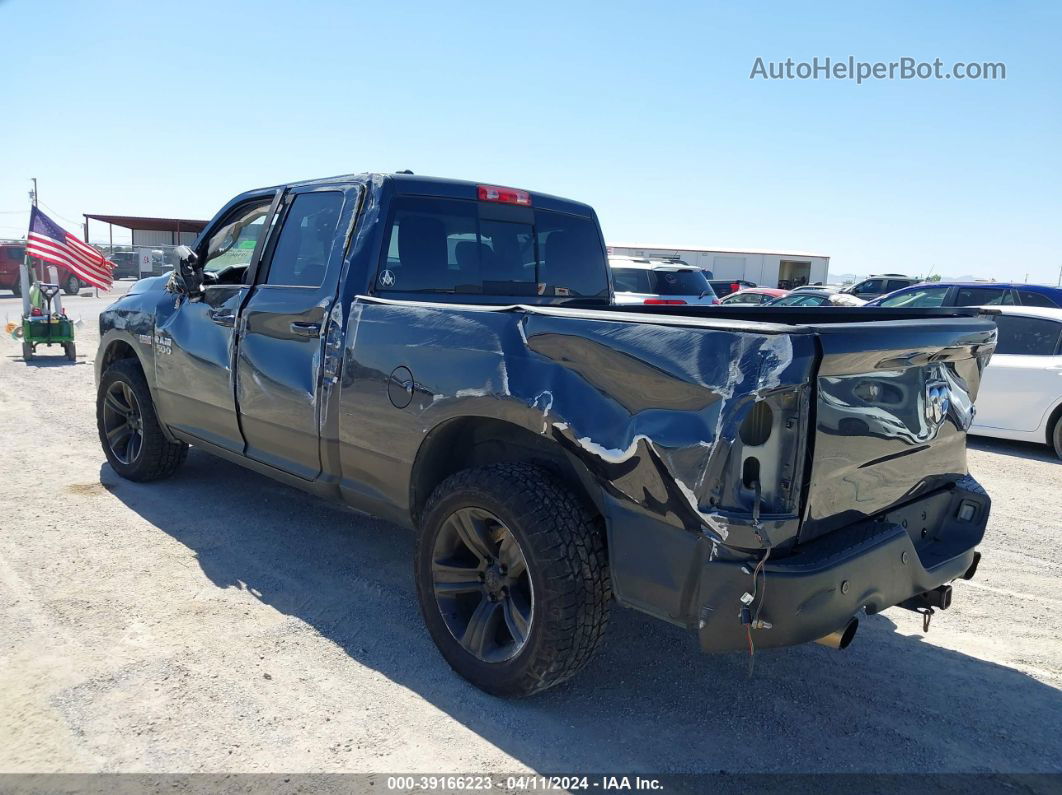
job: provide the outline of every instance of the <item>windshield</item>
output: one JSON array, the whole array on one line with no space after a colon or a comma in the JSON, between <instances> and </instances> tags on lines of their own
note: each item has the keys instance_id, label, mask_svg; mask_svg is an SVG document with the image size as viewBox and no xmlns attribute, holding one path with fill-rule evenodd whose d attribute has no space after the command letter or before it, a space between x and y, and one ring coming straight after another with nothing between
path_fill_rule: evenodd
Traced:
<instances>
[{"instance_id":1,"label":"windshield","mask_svg":"<svg viewBox=\"0 0 1062 795\"><path fill-rule=\"evenodd\" d=\"M667 270L659 270L649 271L651 286L650 292L661 295L714 296L714 293L705 275L702 271L694 269L673 271Z\"/></svg>"}]
</instances>

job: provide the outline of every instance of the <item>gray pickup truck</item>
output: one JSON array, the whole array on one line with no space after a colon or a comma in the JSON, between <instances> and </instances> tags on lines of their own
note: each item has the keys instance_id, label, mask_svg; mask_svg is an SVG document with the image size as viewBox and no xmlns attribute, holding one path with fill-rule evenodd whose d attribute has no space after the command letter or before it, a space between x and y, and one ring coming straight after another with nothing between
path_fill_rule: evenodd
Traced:
<instances>
[{"instance_id":1,"label":"gray pickup truck","mask_svg":"<svg viewBox=\"0 0 1062 795\"><path fill-rule=\"evenodd\" d=\"M614 306L606 252L595 212L587 205L543 194L407 174L352 175L250 191L233 199L213 219L170 276L142 280L101 315L97 366L99 436L110 466L123 477L146 482L174 474L192 445L294 486L417 530L414 580L427 629L450 666L488 693L527 695L568 679L586 664L602 640L612 599L698 633L704 651L753 650L814 641L844 648L855 634L859 616L899 605L929 615L951 603L951 580L973 577L991 503L967 471L965 443L981 373L995 346L995 326L975 310Z\"/></svg>"}]
</instances>

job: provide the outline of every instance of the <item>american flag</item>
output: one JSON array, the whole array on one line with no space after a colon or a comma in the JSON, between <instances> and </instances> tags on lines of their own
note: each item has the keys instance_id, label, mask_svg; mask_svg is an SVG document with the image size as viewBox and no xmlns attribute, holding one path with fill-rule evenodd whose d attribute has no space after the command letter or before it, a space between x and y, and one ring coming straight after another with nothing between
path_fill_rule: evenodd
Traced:
<instances>
[{"instance_id":1,"label":"american flag","mask_svg":"<svg viewBox=\"0 0 1062 795\"><path fill-rule=\"evenodd\" d=\"M34 206L31 211L31 217L26 249L26 254L65 268L87 283L105 290L109 288L113 281L112 269L113 265L96 250L62 228Z\"/></svg>"}]
</instances>

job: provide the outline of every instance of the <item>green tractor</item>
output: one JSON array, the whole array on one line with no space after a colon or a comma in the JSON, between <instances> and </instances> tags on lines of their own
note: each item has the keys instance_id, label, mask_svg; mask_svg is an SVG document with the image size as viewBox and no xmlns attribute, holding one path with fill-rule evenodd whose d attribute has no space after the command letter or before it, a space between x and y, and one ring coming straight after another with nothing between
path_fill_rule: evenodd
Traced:
<instances>
[{"instance_id":1,"label":"green tractor","mask_svg":"<svg viewBox=\"0 0 1062 795\"><path fill-rule=\"evenodd\" d=\"M70 361L76 361L76 348L74 340L74 324L66 315L57 297L60 291L59 284L35 282L30 285L31 280L29 270L24 262L22 266L21 281L21 292L23 299L23 310L21 334L23 358L28 362L34 357L37 345L61 345L66 357Z\"/></svg>"}]
</instances>

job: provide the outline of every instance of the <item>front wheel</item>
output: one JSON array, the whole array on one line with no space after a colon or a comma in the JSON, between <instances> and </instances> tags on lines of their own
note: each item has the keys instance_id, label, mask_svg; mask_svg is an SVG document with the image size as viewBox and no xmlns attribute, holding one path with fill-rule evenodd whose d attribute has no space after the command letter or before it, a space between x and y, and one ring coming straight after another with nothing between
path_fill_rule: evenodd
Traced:
<instances>
[{"instance_id":1,"label":"front wheel","mask_svg":"<svg viewBox=\"0 0 1062 795\"><path fill-rule=\"evenodd\" d=\"M531 464L511 463L461 471L447 479L432 493L418 531L415 570L418 599L429 632L449 666L479 688L497 696L526 696L567 680L585 666L601 643L607 622L611 594L607 558L602 530L595 518L550 472Z\"/></svg>"},{"instance_id":2,"label":"front wheel","mask_svg":"<svg viewBox=\"0 0 1062 795\"><path fill-rule=\"evenodd\" d=\"M97 422L100 441L108 461L113 469L124 478L136 481L147 481L170 477L184 461L187 455L188 445L181 442L171 442L165 436L158 421L148 385L137 361L133 359L120 359L110 366L101 377L97 400Z\"/></svg>"},{"instance_id":3,"label":"front wheel","mask_svg":"<svg viewBox=\"0 0 1062 795\"><path fill-rule=\"evenodd\" d=\"M1056 420L1053 429L1052 438L1054 450L1057 456L1062 460L1062 414L1060 414Z\"/></svg>"}]
</instances>

